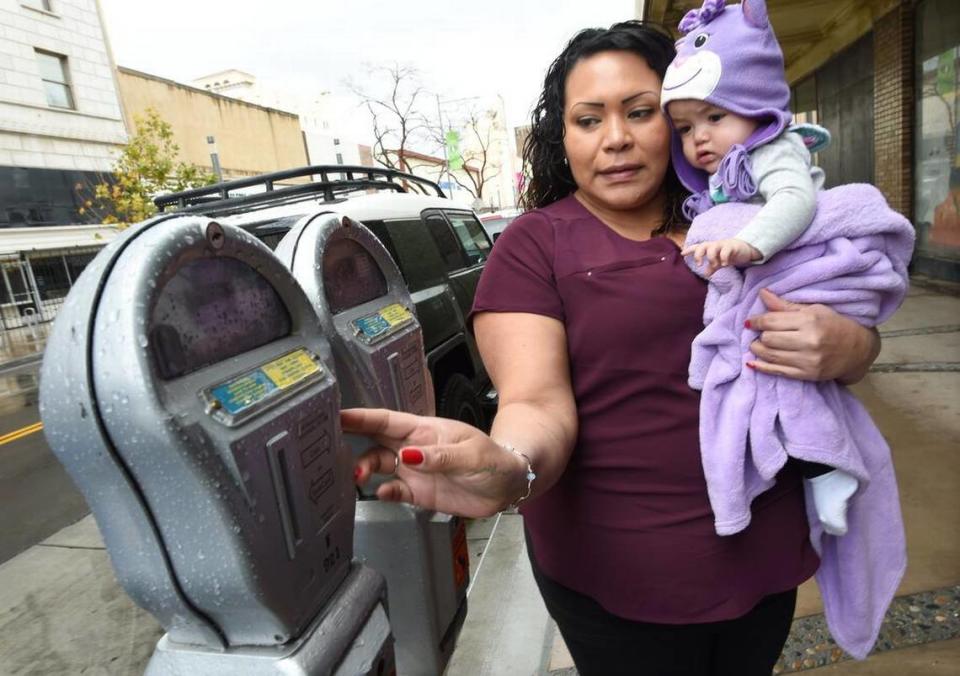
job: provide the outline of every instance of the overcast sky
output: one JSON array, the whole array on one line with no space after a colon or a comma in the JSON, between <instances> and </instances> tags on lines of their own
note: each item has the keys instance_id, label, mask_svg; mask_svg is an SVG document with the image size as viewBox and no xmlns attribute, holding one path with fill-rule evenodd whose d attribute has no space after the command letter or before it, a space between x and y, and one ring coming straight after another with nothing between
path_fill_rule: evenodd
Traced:
<instances>
[{"instance_id":1,"label":"overcast sky","mask_svg":"<svg viewBox=\"0 0 960 676\"><path fill-rule=\"evenodd\" d=\"M634 17L636 0L302 0L163 0L100 0L116 64L185 83L198 77L232 67L249 72L262 81L287 86L344 92L347 77L362 82L367 66L395 62L412 64L421 71L423 86L445 98L503 95L510 125L525 124L542 82L545 68L574 33L582 27L599 26Z\"/></svg>"}]
</instances>

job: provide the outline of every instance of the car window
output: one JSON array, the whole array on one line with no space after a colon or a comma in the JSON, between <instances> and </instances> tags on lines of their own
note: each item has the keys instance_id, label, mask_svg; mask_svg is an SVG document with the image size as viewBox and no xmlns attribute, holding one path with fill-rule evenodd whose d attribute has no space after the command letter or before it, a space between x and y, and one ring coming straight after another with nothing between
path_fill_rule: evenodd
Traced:
<instances>
[{"instance_id":1,"label":"car window","mask_svg":"<svg viewBox=\"0 0 960 676\"><path fill-rule=\"evenodd\" d=\"M257 233L257 237L272 250L275 250L280 241L287 234L284 232L271 232L262 234Z\"/></svg>"},{"instance_id":2,"label":"car window","mask_svg":"<svg viewBox=\"0 0 960 676\"><path fill-rule=\"evenodd\" d=\"M451 271L459 270L468 267L471 263L468 259L459 240L454 234L446 220L443 216L437 213L424 215L423 220L443 259L446 270Z\"/></svg>"},{"instance_id":3,"label":"car window","mask_svg":"<svg viewBox=\"0 0 960 676\"><path fill-rule=\"evenodd\" d=\"M383 221L372 229L385 244L398 265L410 291L414 292L442 282L446 269L446 265L436 244L419 219Z\"/></svg>"},{"instance_id":4,"label":"car window","mask_svg":"<svg viewBox=\"0 0 960 676\"><path fill-rule=\"evenodd\" d=\"M385 247L394 261L399 267L399 257L394 244L384 222L380 220L369 220L362 223L369 228Z\"/></svg>"},{"instance_id":5,"label":"car window","mask_svg":"<svg viewBox=\"0 0 960 676\"><path fill-rule=\"evenodd\" d=\"M490 242L481 224L472 214L460 212L453 212L445 211L444 213L448 218L468 257L471 264L476 264L484 261L488 256L491 246Z\"/></svg>"}]
</instances>

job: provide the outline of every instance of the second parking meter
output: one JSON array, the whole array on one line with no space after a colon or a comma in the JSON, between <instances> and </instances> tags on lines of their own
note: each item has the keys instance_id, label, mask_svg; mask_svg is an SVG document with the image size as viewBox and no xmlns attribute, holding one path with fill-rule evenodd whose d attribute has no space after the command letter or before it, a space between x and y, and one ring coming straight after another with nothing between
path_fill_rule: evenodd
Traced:
<instances>
[{"instance_id":1,"label":"second parking meter","mask_svg":"<svg viewBox=\"0 0 960 676\"><path fill-rule=\"evenodd\" d=\"M398 268L381 242L365 226L339 214L323 213L300 221L278 244L275 255L289 268L310 299L332 344L343 398L347 405L390 408L423 415L429 412L428 393L422 332L413 311L413 302Z\"/></svg>"},{"instance_id":2,"label":"second parking meter","mask_svg":"<svg viewBox=\"0 0 960 676\"><path fill-rule=\"evenodd\" d=\"M155 655L155 673L309 673L316 664L338 665L358 640L372 674L392 661L390 637L372 618L383 611L379 577L352 564L354 505L351 459L342 442L338 419L340 400L330 347L301 288L267 248L246 232L199 217L165 216L135 226L99 254L76 283L59 315L46 350L41 376L41 412L49 444L86 497L105 539L117 577L129 595L168 630Z\"/></svg>"},{"instance_id":3,"label":"second parking meter","mask_svg":"<svg viewBox=\"0 0 960 676\"><path fill-rule=\"evenodd\" d=\"M431 409L422 334L413 310L414 305L399 270L382 243L365 226L337 213L320 213L304 217L279 243L275 254L291 270L313 304L325 333L330 339L345 407L377 407L424 414ZM466 612L466 591L469 567L464 524L461 518L428 511L404 504L378 502L369 492L357 505L355 548L358 558L386 576L391 623L395 637L398 671L401 676L438 675L444 671ZM366 439L355 439L352 444L358 453L371 443Z\"/></svg>"}]
</instances>

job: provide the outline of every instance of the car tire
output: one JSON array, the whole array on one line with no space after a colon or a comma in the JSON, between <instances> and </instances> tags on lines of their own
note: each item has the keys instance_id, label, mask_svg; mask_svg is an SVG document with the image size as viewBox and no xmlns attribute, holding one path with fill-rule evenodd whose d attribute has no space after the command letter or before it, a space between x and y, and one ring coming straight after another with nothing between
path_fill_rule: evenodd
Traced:
<instances>
[{"instance_id":1,"label":"car tire","mask_svg":"<svg viewBox=\"0 0 960 676\"><path fill-rule=\"evenodd\" d=\"M461 374L452 374L444 381L437 403L437 415L443 417L461 421L480 429L485 429L485 418L481 404L469 380Z\"/></svg>"}]
</instances>

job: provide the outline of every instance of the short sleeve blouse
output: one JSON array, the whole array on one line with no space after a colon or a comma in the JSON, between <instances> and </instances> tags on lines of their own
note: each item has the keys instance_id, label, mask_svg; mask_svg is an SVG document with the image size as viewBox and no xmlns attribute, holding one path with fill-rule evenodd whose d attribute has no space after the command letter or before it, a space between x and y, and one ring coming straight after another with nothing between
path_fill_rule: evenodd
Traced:
<instances>
[{"instance_id":1,"label":"short sleeve blouse","mask_svg":"<svg viewBox=\"0 0 960 676\"><path fill-rule=\"evenodd\" d=\"M537 564L551 579L593 598L615 615L640 621L677 624L717 621L737 617L749 611L763 596L793 588L815 572L819 560L810 545L800 477L793 468L783 470L775 487L754 501L752 524L737 536L716 536L699 454L699 394L686 384L692 340L701 329L706 284L687 268L674 241L663 237L640 241L628 240L600 222L572 196L521 216L499 237L479 283L473 312L530 312L556 318L565 326L580 431L571 460L557 485L522 508Z\"/></svg>"}]
</instances>

